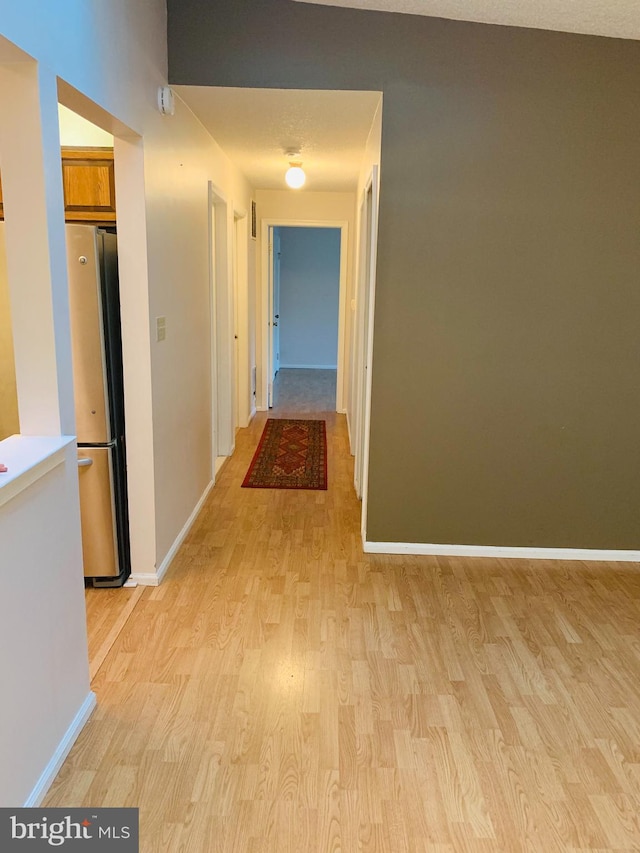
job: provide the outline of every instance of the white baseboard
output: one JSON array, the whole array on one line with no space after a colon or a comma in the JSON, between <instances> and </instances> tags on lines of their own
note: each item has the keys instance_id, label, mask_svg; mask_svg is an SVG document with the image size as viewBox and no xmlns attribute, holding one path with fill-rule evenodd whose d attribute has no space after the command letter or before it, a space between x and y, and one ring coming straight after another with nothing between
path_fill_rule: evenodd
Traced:
<instances>
[{"instance_id":1,"label":"white baseboard","mask_svg":"<svg viewBox=\"0 0 640 853\"><path fill-rule=\"evenodd\" d=\"M256 412L254 407L248 414L244 422L239 422L236 426L236 432L241 429L246 429L251 423Z\"/></svg>"},{"instance_id":2,"label":"white baseboard","mask_svg":"<svg viewBox=\"0 0 640 853\"><path fill-rule=\"evenodd\" d=\"M351 425L348 411L345 412L346 416L348 433L349 441L349 448L350 454L353 458L355 455L355 449L353 445L353 442L351 429Z\"/></svg>"},{"instance_id":3,"label":"white baseboard","mask_svg":"<svg viewBox=\"0 0 640 853\"><path fill-rule=\"evenodd\" d=\"M42 803L45 796L77 738L97 704L96 695L90 691L81 706L35 786L29 795L23 806L24 808L37 807Z\"/></svg>"},{"instance_id":4,"label":"white baseboard","mask_svg":"<svg viewBox=\"0 0 640 853\"><path fill-rule=\"evenodd\" d=\"M160 581L157 572L137 572L130 574L128 581L132 581L132 585L151 586L158 586Z\"/></svg>"},{"instance_id":5,"label":"white baseboard","mask_svg":"<svg viewBox=\"0 0 640 853\"><path fill-rule=\"evenodd\" d=\"M363 538L363 549L366 553L434 556L485 557L483 558L518 559L568 560L607 562L640 562L640 551L626 550L528 547L459 545L385 542L368 542Z\"/></svg>"},{"instance_id":6,"label":"white baseboard","mask_svg":"<svg viewBox=\"0 0 640 853\"><path fill-rule=\"evenodd\" d=\"M269 411L268 407L264 406L257 406L256 409L257 412L264 412Z\"/></svg>"},{"instance_id":7,"label":"white baseboard","mask_svg":"<svg viewBox=\"0 0 640 853\"><path fill-rule=\"evenodd\" d=\"M213 481L210 481L186 522L157 570L158 585L159 584L169 567L172 561L200 512L205 501L214 484Z\"/></svg>"},{"instance_id":8,"label":"white baseboard","mask_svg":"<svg viewBox=\"0 0 640 853\"><path fill-rule=\"evenodd\" d=\"M158 586L199 513L210 491L214 484L212 479L205 489L201 497L158 568L155 572L135 572L131 574L128 580L133 583L145 586Z\"/></svg>"}]
</instances>

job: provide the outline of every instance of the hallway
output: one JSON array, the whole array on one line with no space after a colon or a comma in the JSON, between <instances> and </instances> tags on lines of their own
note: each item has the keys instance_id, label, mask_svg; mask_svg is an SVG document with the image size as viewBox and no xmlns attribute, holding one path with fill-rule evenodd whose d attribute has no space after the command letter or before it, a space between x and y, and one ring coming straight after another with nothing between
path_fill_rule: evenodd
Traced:
<instances>
[{"instance_id":1,"label":"hallway","mask_svg":"<svg viewBox=\"0 0 640 853\"><path fill-rule=\"evenodd\" d=\"M638 652L640 577L632 568L606 564L474 560L363 555L360 540L360 505L355 496L345 417L331 410L330 377L315 377L326 391L329 491L272 491L240 487L268 414L260 412L248 429L238 431L236 449L160 588L145 588L93 681L99 704L44 802L49 806L139 806L143 853L275 853L485 851L631 850L640 845L640 776L638 772L640 656ZM291 370L269 416L319 416Z\"/></svg>"}]
</instances>

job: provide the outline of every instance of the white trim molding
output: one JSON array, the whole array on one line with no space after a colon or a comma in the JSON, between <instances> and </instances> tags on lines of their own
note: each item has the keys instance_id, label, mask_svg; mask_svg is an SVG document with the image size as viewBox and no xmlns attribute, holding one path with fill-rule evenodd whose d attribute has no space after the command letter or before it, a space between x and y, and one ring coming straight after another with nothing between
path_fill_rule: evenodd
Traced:
<instances>
[{"instance_id":1,"label":"white trim molding","mask_svg":"<svg viewBox=\"0 0 640 853\"><path fill-rule=\"evenodd\" d=\"M158 586L161 581L157 572L137 572L130 575L127 582L132 585L149 586Z\"/></svg>"},{"instance_id":2,"label":"white trim molding","mask_svg":"<svg viewBox=\"0 0 640 853\"><path fill-rule=\"evenodd\" d=\"M214 484L212 479L205 489L201 497L158 568L156 572L140 572L131 574L128 581L134 582L140 585L151 586L158 586L162 580L175 556L200 512L205 501Z\"/></svg>"},{"instance_id":3,"label":"white trim molding","mask_svg":"<svg viewBox=\"0 0 640 853\"><path fill-rule=\"evenodd\" d=\"M91 715L97 704L95 692L90 691L83 702L74 718L36 784L23 805L26 808L39 806L43 800L80 733Z\"/></svg>"},{"instance_id":4,"label":"white trim molding","mask_svg":"<svg viewBox=\"0 0 640 853\"><path fill-rule=\"evenodd\" d=\"M364 189L360 211L360 232L358 253L361 265L358 273L357 284L355 331L354 341L355 353L353 378L356 384L354 484L357 496L362 499L361 518L361 537L365 542L367 523L372 374L373 370L373 346L376 284L379 187L379 166L374 164ZM371 192L371 208L368 212L369 194Z\"/></svg>"},{"instance_id":5,"label":"white trim molding","mask_svg":"<svg viewBox=\"0 0 640 853\"><path fill-rule=\"evenodd\" d=\"M615 562L640 562L640 551L631 550L528 547L411 543L389 542L371 542L363 540L363 549L365 553L379 554L429 556L474 557L502 559L528 559Z\"/></svg>"},{"instance_id":6,"label":"white trim molding","mask_svg":"<svg viewBox=\"0 0 640 853\"><path fill-rule=\"evenodd\" d=\"M271 371L270 334L270 322L269 275L271 263L269 251L269 229L277 227L333 228L341 231L340 252L340 278L338 304L338 345L336 366L296 365L295 367L330 369L337 369L336 390L336 412L345 411L346 389L349 379L345 362L347 349L348 327L347 321L348 311L348 298L347 259L349 248L349 225L347 220L336 219L326 220L292 219L284 217L269 217L261 219L261 263L259 304L257 308L261 315L259 322L262 328L262 341L257 350L258 365L261 369L262 380L260 389L256 388L256 395L261 404L256 406L258 411L269 411L269 375Z\"/></svg>"}]
</instances>

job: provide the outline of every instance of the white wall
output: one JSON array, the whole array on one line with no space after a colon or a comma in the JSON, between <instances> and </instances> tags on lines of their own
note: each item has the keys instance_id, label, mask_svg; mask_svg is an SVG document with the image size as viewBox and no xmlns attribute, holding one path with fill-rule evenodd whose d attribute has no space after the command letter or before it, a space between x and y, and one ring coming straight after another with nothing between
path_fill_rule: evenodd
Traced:
<instances>
[{"instance_id":1,"label":"white wall","mask_svg":"<svg viewBox=\"0 0 640 853\"><path fill-rule=\"evenodd\" d=\"M250 187L180 99L176 97L176 115L164 122L162 144L145 145L145 181L146 185L149 280L149 310L152 327L157 316L166 316L166 340L160 343L152 342L153 421L155 460L156 540L158 567L162 562L210 480L211 472L211 398L209 296L208 179L224 193L227 201L228 274L231 275L233 219L233 207L250 208ZM239 251L248 252L248 241Z\"/></svg>"},{"instance_id":2,"label":"white wall","mask_svg":"<svg viewBox=\"0 0 640 853\"><path fill-rule=\"evenodd\" d=\"M278 229L280 233L280 367L333 368L337 367L340 257L340 230L331 228L300 228L284 227Z\"/></svg>"},{"instance_id":3,"label":"white wall","mask_svg":"<svg viewBox=\"0 0 640 853\"><path fill-rule=\"evenodd\" d=\"M211 179L228 197L230 219L235 207L250 210L250 187L179 99L174 117L162 116L156 109L157 87L167 83L165 0L59 0L53 5L34 0L0 0L0 70L22 86L0 91L4 109L0 148L9 230L7 236L21 427L54 435L74 427L57 101L114 135L121 291L133 573L141 582L156 583L211 479L211 444L208 205L207 182ZM63 548L67 565L56 598L71 602L64 619L48 625L29 618L31 601L14 569L3 580L3 599L12 604L14 619L30 625L30 650L15 643L10 627L0 622L0 647L12 649L12 665L26 667L37 649L52 663L46 683L38 669L39 701L34 709L32 688L20 683L7 701L18 728L3 754L0 777L5 804L18 804L51 758L51 742L37 739L24 777L14 783L15 768L23 762L21 720L32 726L42 725L59 699L56 683L63 683L69 703L60 706L59 731L71 724L87 682L76 464L70 457L65 475L72 496L66 501L37 501L26 491L11 518L21 531L51 531L54 524L66 530ZM60 559L44 537L32 582L54 571ZM81 671L67 669L63 656L48 657L45 646L67 644L85 660ZM25 537L14 539L9 564L23 568L28 553ZM166 316L167 340L157 344L152 333L157 315ZM33 259L23 251L34 228L44 236ZM10 136L18 133L23 112L30 121L30 132L23 131L23 152ZM20 208L20 196L28 191L28 216ZM5 63L18 58L27 73ZM253 257L246 259L250 276L254 271Z\"/></svg>"}]
</instances>

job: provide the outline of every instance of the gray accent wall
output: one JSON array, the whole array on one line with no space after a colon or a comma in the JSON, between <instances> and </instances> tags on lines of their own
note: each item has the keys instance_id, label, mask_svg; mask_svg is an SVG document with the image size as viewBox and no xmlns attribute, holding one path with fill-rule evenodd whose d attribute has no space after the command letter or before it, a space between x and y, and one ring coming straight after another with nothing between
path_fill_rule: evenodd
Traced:
<instances>
[{"instance_id":1,"label":"gray accent wall","mask_svg":"<svg viewBox=\"0 0 640 853\"><path fill-rule=\"evenodd\" d=\"M370 541L632 549L640 548L640 398L638 376L640 356L640 43L636 42L310 5L279 0L168 0L170 80L180 84L299 88L377 89L384 93L367 534Z\"/></svg>"}]
</instances>

